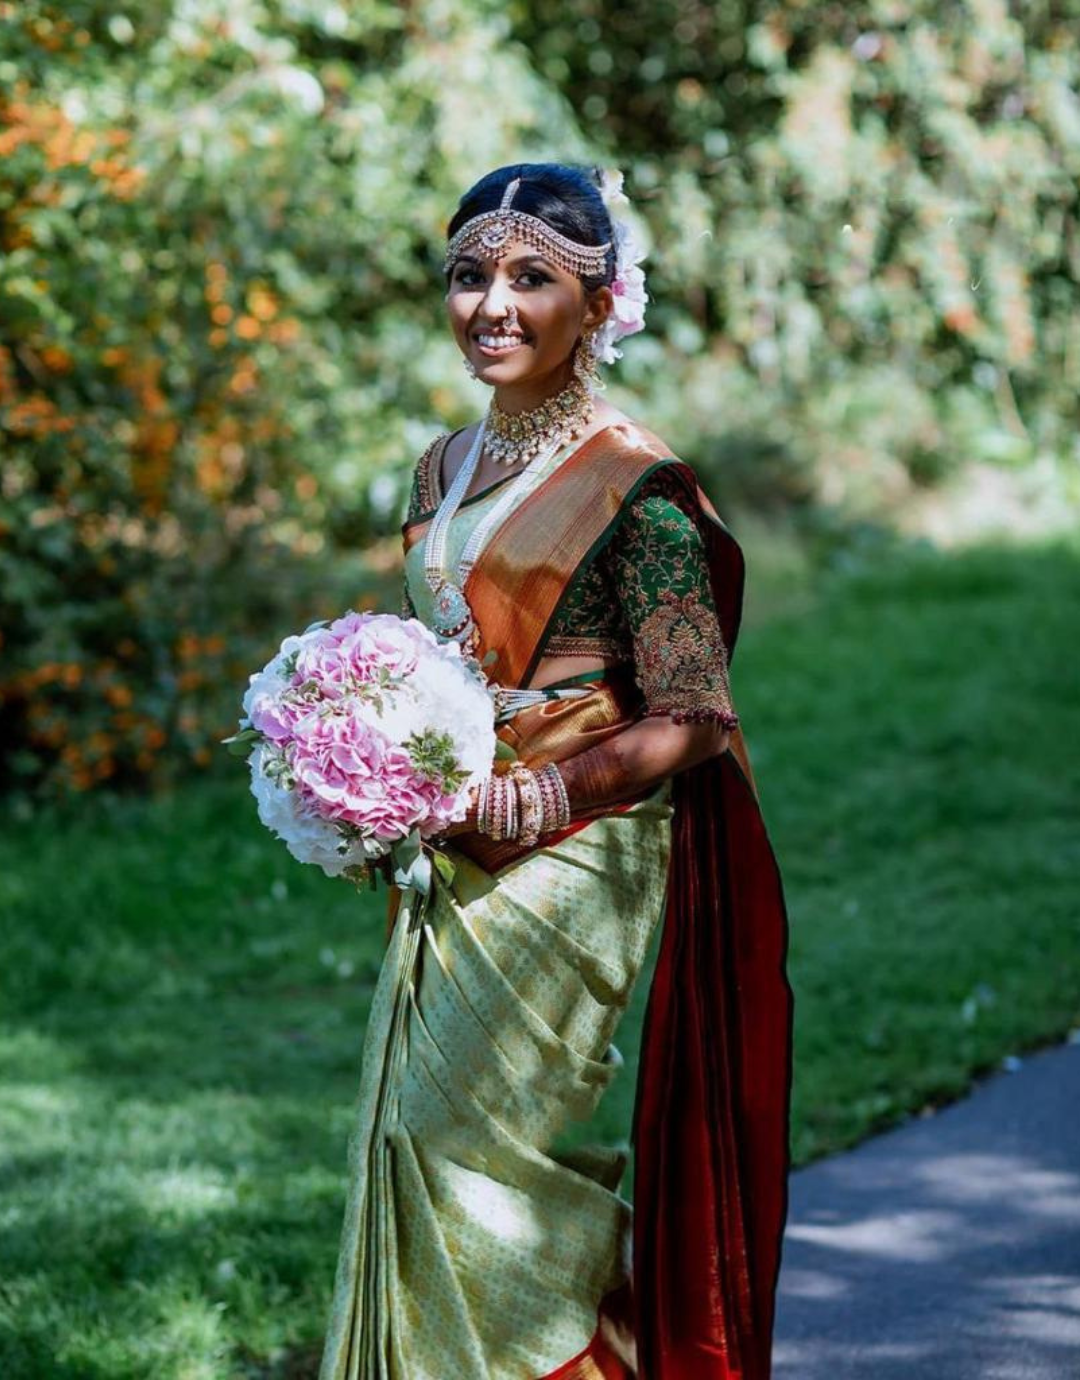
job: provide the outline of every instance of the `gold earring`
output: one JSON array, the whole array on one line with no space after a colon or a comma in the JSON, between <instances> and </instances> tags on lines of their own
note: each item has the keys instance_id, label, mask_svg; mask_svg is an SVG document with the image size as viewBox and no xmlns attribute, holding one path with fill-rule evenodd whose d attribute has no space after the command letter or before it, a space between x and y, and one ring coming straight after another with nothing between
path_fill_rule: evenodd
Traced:
<instances>
[{"instance_id":1,"label":"gold earring","mask_svg":"<svg viewBox=\"0 0 1080 1380\"><path fill-rule=\"evenodd\" d=\"M573 371L575 377L589 394L600 391L605 387L599 374L598 361L592 346L592 341L595 331L587 330L579 339L574 348Z\"/></svg>"}]
</instances>

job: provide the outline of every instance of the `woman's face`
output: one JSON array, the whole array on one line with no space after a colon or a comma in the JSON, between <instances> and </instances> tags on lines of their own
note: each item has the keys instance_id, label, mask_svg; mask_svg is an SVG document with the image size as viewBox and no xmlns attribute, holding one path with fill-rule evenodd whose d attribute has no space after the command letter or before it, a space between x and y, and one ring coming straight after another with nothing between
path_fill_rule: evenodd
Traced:
<instances>
[{"instance_id":1,"label":"woman's face","mask_svg":"<svg viewBox=\"0 0 1080 1380\"><path fill-rule=\"evenodd\" d=\"M493 385L517 383L552 373L564 364L581 334L604 321L614 305L610 288L603 287L588 295L579 277L557 267L536 250L517 240L509 242L504 255L497 263L474 250L460 256L452 268L446 300L452 329L460 349L473 365L480 380ZM508 329L502 325L511 305L516 308L517 325Z\"/></svg>"}]
</instances>

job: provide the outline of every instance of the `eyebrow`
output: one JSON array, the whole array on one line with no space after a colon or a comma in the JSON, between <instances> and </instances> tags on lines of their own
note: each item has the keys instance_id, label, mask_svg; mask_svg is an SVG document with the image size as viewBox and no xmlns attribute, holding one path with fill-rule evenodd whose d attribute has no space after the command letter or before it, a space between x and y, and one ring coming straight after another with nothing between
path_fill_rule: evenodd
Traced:
<instances>
[{"instance_id":1,"label":"eyebrow","mask_svg":"<svg viewBox=\"0 0 1080 1380\"><path fill-rule=\"evenodd\" d=\"M512 266L532 262L540 263L550 268L554 266L540 253L531 252L519 255L506 260L508 266ZM465 262L476 265L480 265L485 261L477 256L466 253L459 255L455 261L455 265Z\"/></svg>"}]
</instances>

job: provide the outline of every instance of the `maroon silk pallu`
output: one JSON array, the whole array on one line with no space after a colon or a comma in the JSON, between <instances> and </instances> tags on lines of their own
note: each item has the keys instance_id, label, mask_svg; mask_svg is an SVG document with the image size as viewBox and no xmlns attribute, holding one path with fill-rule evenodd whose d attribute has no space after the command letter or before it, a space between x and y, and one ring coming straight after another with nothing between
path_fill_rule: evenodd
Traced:
<instances>
[{"instance_id":1,"label":"maroon silk pallu","mask_svg":"<svg viewBox=\"0 0 1080 1380\"><path fill-rule=\"evenodd\" d=\"M735 729L728 752L676 776L667 908L643 1028L633 1130L635 1159L632 1311L640 1380L769 1380L775 1296L787 1202L793 999L786 972L788 926L779 874L760 812L741 732ZM645 429L620 422L592 436L510 516L484 550L466 585L490 679L509 687L527 687L542 655L547 629L581 565L615 536L629 501L660 465L683 484L705 538L712 590L726 645L733 652L740 620L744 571L741 550L717 516L689 466L671 457L660 440ZM528 765L568 758L634 721L633 691L615 674L591 696L527 709L499 732ZM521 848L477 835L456 836L454 843L492 871L523 855ZM407 546L423 537L426 521L406 528Z\"/></svg>"}]
</instances>

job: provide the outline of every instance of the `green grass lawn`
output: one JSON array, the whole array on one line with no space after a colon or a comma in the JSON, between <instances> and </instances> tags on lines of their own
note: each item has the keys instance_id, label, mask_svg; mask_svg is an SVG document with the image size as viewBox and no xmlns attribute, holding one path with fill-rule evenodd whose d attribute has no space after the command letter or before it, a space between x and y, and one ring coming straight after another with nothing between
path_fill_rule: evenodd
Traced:
<instances>
[{"instance_id":1,"label":"green grass lawn","mask_svg":"<svg viewBox=\"0 0 1080 1380\"><path fill-rule=\"evenodd\" d=\"M0 849L0 1374L7 1380L215 1380L313 1375L337 1250L346 1142L364 1023L383 947L383 902L296 865L258 826L239 762L233 777L201 782L155 802L94 799L79 811L5 817ZM792 924L791 971L796 994L795 1158L802 1163L958 1094L1005 1056L1060 1037L1079 1019L1080 707L1074 664L1080 621L1080 553L1062 548L889 555L816 580L811 597L761 599L769 615L750 619L732 675L768 820L786 878ZM622 1139L629 1125L644 982L616 1040L628 1060L591 1131Z\"/></svg>"}]
</instances>

